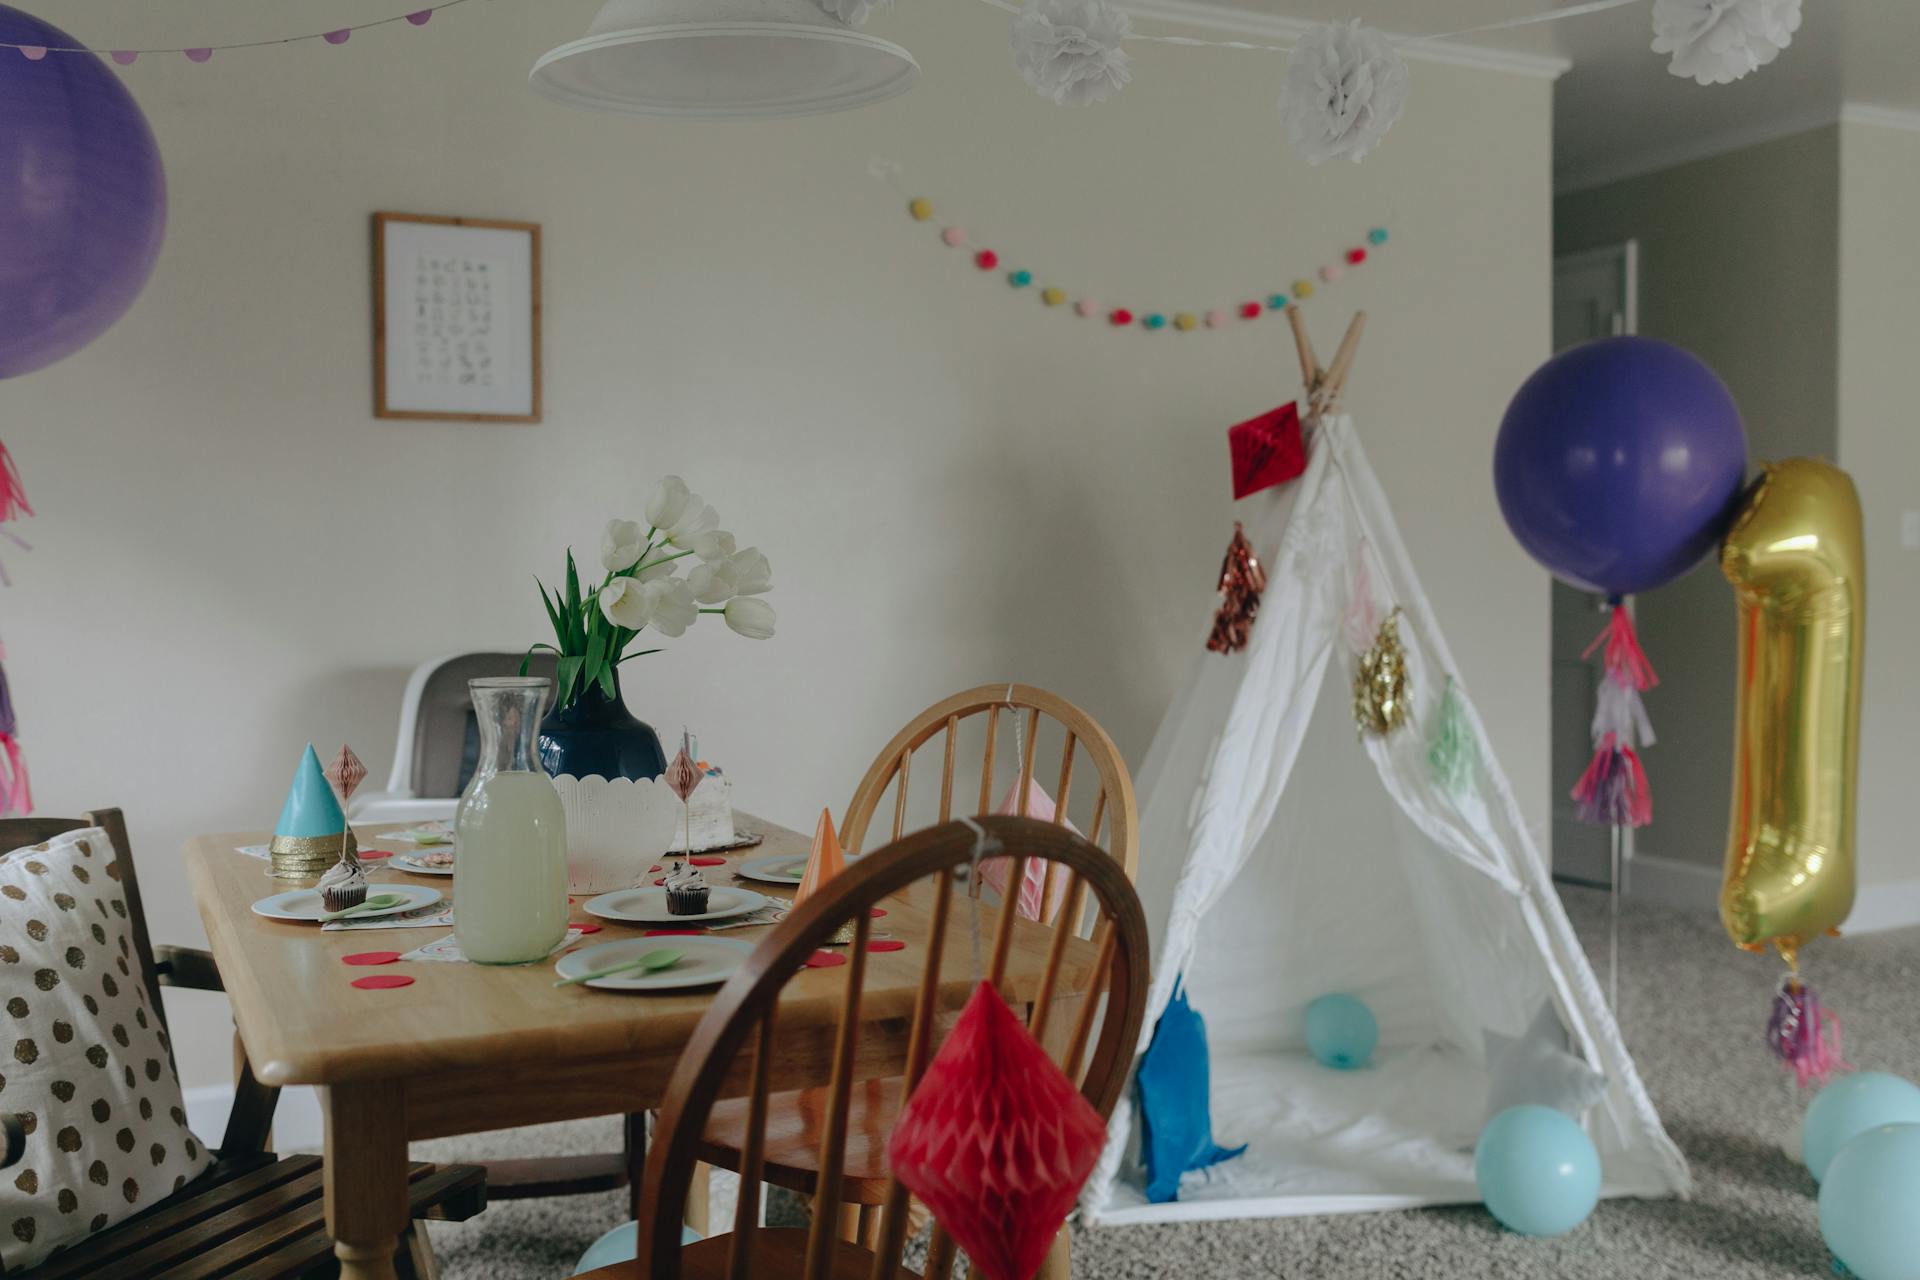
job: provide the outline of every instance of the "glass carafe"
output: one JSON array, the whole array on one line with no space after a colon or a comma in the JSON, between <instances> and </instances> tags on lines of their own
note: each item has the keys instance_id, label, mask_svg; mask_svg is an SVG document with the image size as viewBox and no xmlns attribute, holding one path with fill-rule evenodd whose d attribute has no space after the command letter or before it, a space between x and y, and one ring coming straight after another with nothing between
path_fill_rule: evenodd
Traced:
<instances>
[{"instance_id":1,"label":"glass carafe","mask_svg":"<svg viewBox=\"0 0 1920 1280\"><path fill-rule=\"evenodd\" d=\"M543 960L565 937L569 915L565 816L557 790L536 760L534 742L551 681L544 678L484 678L469 681L480 736L478 765L459 801L455 822L455 936L467 960L490 964L522 964Z\"/></svg>"}]
</instances>

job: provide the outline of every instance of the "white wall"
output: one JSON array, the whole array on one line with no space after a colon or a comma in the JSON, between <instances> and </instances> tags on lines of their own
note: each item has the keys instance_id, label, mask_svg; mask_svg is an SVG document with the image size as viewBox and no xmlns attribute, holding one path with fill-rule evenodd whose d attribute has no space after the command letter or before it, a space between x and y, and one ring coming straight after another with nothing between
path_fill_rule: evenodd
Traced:
<instances>
[{"instance_id":1,"label":"white wall","mask_svg":"<svg viewBox=\"0 0 1920 1280\"><path fill-rule=\"evenodd\" d=\"M1385 223L1393 244L1309 308L1329 349L1354 306L1373 312L1350 400L1499 752L1539 829L1546 813L1547 586L1506 535L1490 492L1490 441L1508 394L1548 351L1549 83L1423 62L1409 115L1366 164L1309 168L1287 151L1273 112L1280 58L1141 46L1134 86L1100 110L1063 112L1031 94L1008 67L1004 18L979 4L912 0L874 24L921 57L926 81L908 98L838 118L713 127L581 115L534 99L522 85L536 54L585 27L591 4L485 6L328 48L143 61L124 74L152 117L169 165L173 223L156 278L127 320L78 358L0 388L0 424L39 511L0 614L43 812L117 803L129 812L156 938L201 938L175 851L189 833L270 826L301 748L349 741L383 777L406 672L426 655L537 640L544 624L531 587L667 471L685 474L776 567L782 634L756 646L708 624L632 670L629 703L660 726L691 725L735 777L742 806L800 826L823 804L842 805L871 754L909 714L953 688L1013 676L1056 688L1101 718L1137 763L1179 674L1200 650L1217 562L1231 527L1225 427L1294 394L1297 376L1285 325L1272 318L1221 334L1123 334L1046 309L979 274L865 174L870 152L893 155L940 208L1047 280L1137 307L1224 304L1285 283ZM547 422L539 427L379 423L369 413L368 214L377 209L538 219L546 232ZM225 1078L226 1034L218 998L175 1004L188 1083ZM129 23L164 26L136 0L100 0L76 35Z\"/></svg>"},{"instance_id":2,"label":"white wall","mask_svg":"<svg viewBox=\"0 0 1920 1280\"><path fill-rule=\"evenodd\" d=\"M1920 132L1850 122L1840 125L1841 185L1839 460L1858 485L1864 507L1868 565L1866 672L1861 741L1858 840L1862 901L1849 928L1881 920L1920 921L1920 857L1912 816L1915 723L1920 723L1920 679L1911 657L1920 617L1920 555L1901 546L1902 511L1920 508L1913 486L1920 475L1920 439L1915 438L1912 372L1912 301L1920 291L1920 255L1913 250L1912 230L1920 214Z\"/></svg>"}]
</instances>

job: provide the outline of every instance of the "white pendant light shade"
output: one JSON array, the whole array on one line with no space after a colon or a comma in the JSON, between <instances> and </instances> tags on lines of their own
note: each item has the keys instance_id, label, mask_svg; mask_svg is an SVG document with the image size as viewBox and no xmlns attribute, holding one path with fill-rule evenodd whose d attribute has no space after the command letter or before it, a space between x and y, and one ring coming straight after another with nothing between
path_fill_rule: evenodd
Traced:
<instances>
[{"instance_id":1,"label":"white pendant light shade","mask_svg":"<svg viewBox=\"0 0 1920 1280\"><path fill-rule=\"evenodd\" d=\"M863 106L907 91L919 77L919 65L904 47L857 31L828 14L815 0L607 0L586 37L555 48L536 61L530 77L532 87L547 98L573 106L632 115L747 118L816 114Z\"/></svg>"}]
</instances>

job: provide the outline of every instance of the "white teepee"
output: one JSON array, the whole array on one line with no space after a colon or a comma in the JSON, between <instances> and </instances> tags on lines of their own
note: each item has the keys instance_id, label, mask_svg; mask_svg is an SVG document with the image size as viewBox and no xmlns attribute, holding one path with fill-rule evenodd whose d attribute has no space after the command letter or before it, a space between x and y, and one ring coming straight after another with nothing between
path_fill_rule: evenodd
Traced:
<instances>
[{"instance_id":1,"label":"white teepee","mask_svg":"<svg viewBox=\"0 0 1920 1280\"><path fill-rule=\"evenodd\" d=\"M1478 1201L1471 1160L1489 1089L1482 1033L1521 1034L1551 1000L1578 1055L1607 1079L1605 1093L1583 1120L1603 1160L1603 1195L1684 1195L1691 1182L1683 1159L1662 1128L1463 687L1456 688L1479 748L1472 784L1456 796L1436 783L1427 755L1437 705L1454 667L1381 490L1346 417L1327 417L1309 442L1308 470L1292 485L1251 498L1247 532L1270 578L1247 649L1230 657L1204 652L1161 727L1140 776L1143 861L1138 885L1155 928L1155 961L1142 1052L1180 979L1209 1027L1214 1138L1247 1153L1184 1179L1178 1203L1146 1202L1132 1090L1113 1112L1108 1146L1081 1199L1090 1222L1109 1224L1358 1211ZM1362 562L1381 611L1398 604L1414 722L1384 737L1358 737L1351 712L1353 659L1342 628ZM1381 1045L1368 1069L1343 1073L1317 1065L1303 1046L1303 1007L1337 990L1366 999L1381 1024Z\"/></svg>"}]
</instances>

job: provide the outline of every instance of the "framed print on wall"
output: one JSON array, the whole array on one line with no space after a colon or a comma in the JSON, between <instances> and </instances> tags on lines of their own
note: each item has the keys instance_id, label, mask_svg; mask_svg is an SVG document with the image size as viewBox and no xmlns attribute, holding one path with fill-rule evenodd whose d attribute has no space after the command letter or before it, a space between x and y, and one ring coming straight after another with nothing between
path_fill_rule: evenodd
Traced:
<instances>
[{"instance_id":1,"label":"framed print on wall","mask_svg":"<svg viewBox=\"0 0 1920 1280\"><path fill-rule=\"evenodd\" d=\"M374 213L375 413L378 418L480 422L539 423L542 415L541 228L534 223L379 212Z\"/></svg>"}]
</instances>

